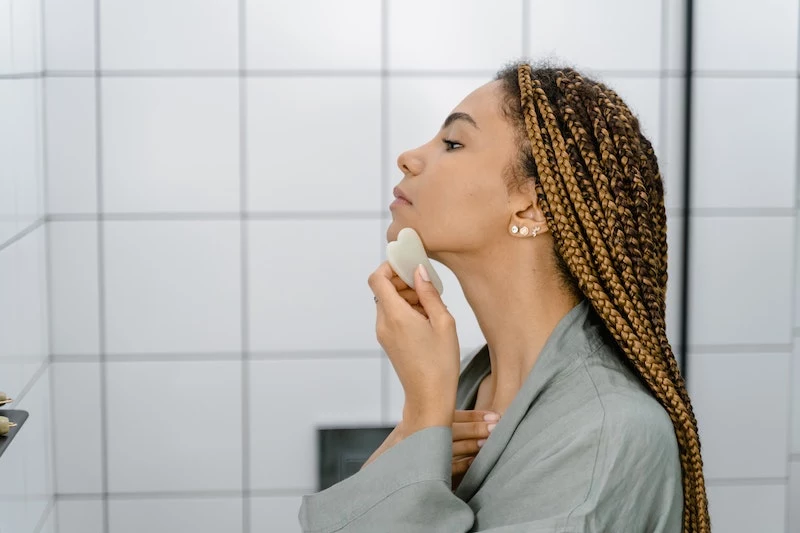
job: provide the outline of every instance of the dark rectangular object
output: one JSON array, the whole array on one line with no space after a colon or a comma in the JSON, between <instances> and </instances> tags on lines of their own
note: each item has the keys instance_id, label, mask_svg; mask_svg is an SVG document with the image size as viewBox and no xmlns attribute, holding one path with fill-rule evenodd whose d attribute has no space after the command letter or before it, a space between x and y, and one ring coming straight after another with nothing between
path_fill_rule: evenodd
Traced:
<instances>
[{"instance_id":1,"label":"dark rectangular object","mask_svg":"<svg viewBox=\"0 0 800 533\"><path fill-rule=\"evenodd\" d=\"M363 465L394 429L394 426L372 426L372 427L332 428L317 428L318 466L318 491L324 490L358 472Z\"/></svg>"},{"instance_id":2,"label":"dark rectangular object","mask_svg":"<svg viewBox=\"0 0 800 533\"><path fill-rule=\"evenodd\" d=\"M10 422L16 423L17 426L10 429L8 434L4 436L0 436L0 457L19 431L20 431L29 414L25 411L19 410L0 410L0 415L9 418Z\"/></svg>"}]
</instances>

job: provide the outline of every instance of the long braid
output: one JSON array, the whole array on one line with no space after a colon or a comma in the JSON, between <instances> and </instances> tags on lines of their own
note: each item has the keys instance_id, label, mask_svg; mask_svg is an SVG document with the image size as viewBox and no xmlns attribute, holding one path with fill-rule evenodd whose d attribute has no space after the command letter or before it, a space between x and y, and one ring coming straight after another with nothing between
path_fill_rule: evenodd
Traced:
<instances>
[{"instance_id":1,"label":"long braid","mask_svg":"<svg viewBox=\"0 0 800 533\"><path fill-rule=\"evenodd\" d=\"M710 523L697 424L686 387L666 334L665 304L667 276L666 213L663 197L663 187L653 147L640 131L638 120L614 91L602 84L586 79L571 69L533 69L525 63L515 68L513 80L509 69L504 76L507 85L520 92L515 108L522 114L524 134L523 145L531 147L522 169L535 178L534 187L554 238L556 250L573 281L598 312L629 363L669 415L675 429L683 474L682 481L684 496L683 525L684 533L710 533Z\"/></svg>"}]
</instances>

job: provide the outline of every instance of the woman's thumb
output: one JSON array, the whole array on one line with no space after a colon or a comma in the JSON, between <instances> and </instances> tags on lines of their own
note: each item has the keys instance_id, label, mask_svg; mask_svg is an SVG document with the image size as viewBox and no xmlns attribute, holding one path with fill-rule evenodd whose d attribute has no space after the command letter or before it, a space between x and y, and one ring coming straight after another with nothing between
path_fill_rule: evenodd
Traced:
<instances>
[{"instance_id":1,"label":"woman's thumb","mask_svg":"<svg viewBox=\"0 0 800 533\"><path fill-rule=\"evenodd\" d=\"M420 303L428 315L432 320L437 316L445 314L450 315L440 296L436 288L430 280L430 276L424 265L420 264L415 271L415 289L419 298Z\"/></svg>"}]
</instances>

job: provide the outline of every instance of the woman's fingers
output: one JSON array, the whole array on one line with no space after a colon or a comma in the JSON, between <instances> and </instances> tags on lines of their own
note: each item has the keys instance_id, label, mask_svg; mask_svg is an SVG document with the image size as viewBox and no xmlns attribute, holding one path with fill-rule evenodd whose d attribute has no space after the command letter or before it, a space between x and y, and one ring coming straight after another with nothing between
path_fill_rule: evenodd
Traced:
<instances>
[{"instance_id":1,"label":"woman's fingers","mask_svg":"<svg viewBox=\"0 0 800 533\"><path fill-rule=\"evenodd\" d=\"M474 457L465 457L452 461L452 476L459 476L465 473L474 460Z\"/></svg>"},{"instance_id":2,"label":"woman's fingers","mask_svg":"<svg viewBox=\"0 0 800 533\"><path fill-rule=\"evenodd\" d=\"M478 443L479 439L472 439L468 440L464 440L454 441L452 445L452 457L469 456L474 456L480 451L481 447Z\"/></svg>"},{"instance_id":3,"label":"woman's fingers","mask_svg":"<svg viewBox=\"0 0 800 533\"><path fill-rule=\"evenodd\" d=\"M490 434L489 426L496 423L494 422L464 422L460 423L454 422L452 426L452 439L454 442L462 440L475 439L475 440L488 438Z\"/></svg>"}]
</instances>

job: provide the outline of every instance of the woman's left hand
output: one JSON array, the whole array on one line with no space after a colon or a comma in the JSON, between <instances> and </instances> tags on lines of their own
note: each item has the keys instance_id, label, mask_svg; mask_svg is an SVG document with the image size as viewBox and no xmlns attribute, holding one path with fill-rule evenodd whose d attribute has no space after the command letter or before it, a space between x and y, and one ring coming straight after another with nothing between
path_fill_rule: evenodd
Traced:
<instances>
[{"instance_id":1,"label":"woman's left hand","mask_svg":"<svg viewBox=\"0 0 800 533\"><path fill-rule=\"evenodd\" d=\"M384 262L369 278L369 285L377 299L377 311L376 328L377 338L390 360L402 384L405 394L403 422L417 429L437 425L451 426L454 414L457 388L460 370L460 352L454 319L445 306L422 265L415 271L415 289L427 317L416 310L399 294L392 282L394 274L389 262Z\"/></svg>"}]
</instances>

